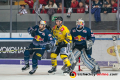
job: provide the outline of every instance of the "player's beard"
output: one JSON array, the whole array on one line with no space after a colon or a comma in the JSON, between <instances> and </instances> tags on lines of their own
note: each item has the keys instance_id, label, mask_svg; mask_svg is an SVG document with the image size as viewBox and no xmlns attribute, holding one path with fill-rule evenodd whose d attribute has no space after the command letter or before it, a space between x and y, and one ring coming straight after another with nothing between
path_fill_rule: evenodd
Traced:
<instances>
[{"instance_id":1,"label":"player's beard","mask_svg":"<svg viewBox=\"0 0 120 80\"><path fill-rule=\"evenodd\" d=\"M43 27L38 29L40 30L41 31L42 31L46 28Z\"/></svg>"}]
</instances>

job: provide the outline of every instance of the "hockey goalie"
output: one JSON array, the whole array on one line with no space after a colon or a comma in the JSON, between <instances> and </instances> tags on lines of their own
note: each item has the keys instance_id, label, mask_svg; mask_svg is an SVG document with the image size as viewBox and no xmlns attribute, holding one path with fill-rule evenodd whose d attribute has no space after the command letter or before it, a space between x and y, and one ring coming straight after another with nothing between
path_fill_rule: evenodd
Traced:
<instances>
[{"instance_id":1,"label":"hockey goalie","mask_svg":"<svg viewBox=\"0 0 120 80\"><path fill-rule=\"evenodd\" d=\"M79 60L79 56L80 57L85 66L90 69L92 74L96 74L100 73L100 69L98 65L95 61L96 60L91 57L92 51L92 46L95 40L95 37L92 31L88 28L84 26L85 24L84 20L80 19L79 18L76 22L76 27L72 29L71 30L72 40L73 42L72 47L72 51L71 53L70 51L71 55L69 55L69 59L71 63L73 71L76 65ZM65 68L65 64L62 68L63 71Z\"/></svg>"}]
</instances>

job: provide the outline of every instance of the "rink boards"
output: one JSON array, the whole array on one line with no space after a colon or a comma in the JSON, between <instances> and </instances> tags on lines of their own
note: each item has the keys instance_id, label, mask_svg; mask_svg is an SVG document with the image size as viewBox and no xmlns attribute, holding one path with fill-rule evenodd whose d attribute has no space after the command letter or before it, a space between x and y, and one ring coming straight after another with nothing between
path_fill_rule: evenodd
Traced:
<instances>
[{"instance_id":1,"label":"rink boards","mask_svg":"<svg viewBox=\"0 0 120 80\"><path fill-rule=\"evenodd\" d=\"M102 33L100 34L95 33L95 35L96 39L94 44L93 47L92 57L97 61L100 66L112 66L112 64L117 62L117 60L115 56L114 48L113 46L112 35L120 35L116 33L117 34L105 34L103 35ZM28 46L31 41L32 41L32 37L27 33L13 33L12 36L12 38L6 38L9 37L4 34L0 34L0 51L14 50L17 49L23 49L27 46ZM23 55L24 51L15 51L10 53L6 52L0 52L0 64L17 64L21 65L24 64L23 57ZM42 61L38 61L38 64L41 65L51 65L50 56L50 54L46 54L45 52L45 56L44 54ZM118 51L120 55L120 46L119 48L120 42L120 38L118 38L117 42L118 46ZM56 58L60 61L58 61L58 65L63 65L63 63L59 56ZM31 59L30 62L31 64Z\"/></svg>"}]
</instances>

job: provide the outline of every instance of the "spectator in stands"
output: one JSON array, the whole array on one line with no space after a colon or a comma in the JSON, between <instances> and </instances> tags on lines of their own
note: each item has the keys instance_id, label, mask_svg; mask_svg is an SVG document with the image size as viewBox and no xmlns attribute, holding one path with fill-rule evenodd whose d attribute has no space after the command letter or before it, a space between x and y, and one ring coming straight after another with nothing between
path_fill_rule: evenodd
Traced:
<instances>
[{"instance_id":1,"label":"spectator in stands","mask_svg":"<svg viewBox=\"0 0 120 80\"><path fill-rule=\"evenodd\" d=\"M40 9L42 8L42 4L39 3L39 1L37 2L37 0L33 0L34 1L34 6L33 6L33 9L34 9L32 13L35 13L35 11L38 13L40 13ZM36 10L34 11L34 10Z\"/></svg>"},{"instance_id":2,"label":"spectator in stands","mask_svg":"<svg viewBox=\"0 0 120 80\"><path fill-rule=\"evenodd\" d=\"M47 4L45 7L46 9L53 8L57 8L57 6L55 2L54 4L54 0L49 0L48 6Z\"/></svg>"},{"instance_id":3,"label":"spectator in stands","mask_svg":"<svg viewBox=\"0 0 120 80\"><path fill-rule=\"evenodd\" d=\"M55 2L57 6L58 7L59 7L59 3L62 3L62 0L55 0Z\"/></svg>"},{"instance_id":4,"label":"spectator in stands","mask_svg":"<svg viewBox=\"0 0 120 80\"><path fill-rule=\"evenodd\" d=\"M79 8L77 8L77 13L84 13L85 12L85 8L83 6L83 2L79 2Z\"/></svg>"},{"instance_id":5,"label":"spectator in stands","mask_svg":"<svg viewBox=\"0 0 120 80\"><path fill-rule=\"evenodd\" d=\"M55 10L57 7L57 6L54 2L54 0L49 0L48 6L47 4L45 7L47 9L48 9L47 13L49 16L49 25L53 24L52 23L51 18L52 20L52 16L55 12L54 8Z\"/></svg>"},{"instance_id":6,"label":"spectator in stands","mask_svg":"<svg viewBox=\"0 0 120 80\"><path fill-rule=\"evenodd\" d=\"M85 3L85 13L89 13L89 0L86 0Z\"/></svg>"},{"instance_id":7,"label":"spectator in stands","mask_svg":"<svg viewBox=\"0 0 120 80\"><path fill-rule=\"evenodd\" d=\"M73 0L64 0L64 7L69 8L70 8L71 4L71 1Z\"/></svg>"},{"instance_id":8,"label":"spectator in stands","mask_svg":"<svg viewBox=\"0 0 120 80\"><path fill-rule=\"evenodd\" d=\"M107 7L111 7L111 1L110 0L106 0L108 3Z\"/></svg>"},{"instance_id":9,"label":"spectator in stands","mask_svg":"<svg viewBox=\"0 0 120 80\"><path fill-rule=\"evenodd\" d=\"M119 10L117 10L116 17L116 19L120 19L120 0L119 3ZM119 14L119 18L118 16ZM118 13L118 11L119 11L119 12Z\"/></svg>"},{"instance_id":10,"label":"spectator in stands","mask_svg":"<svg viewBox=\"0 0 120 80\"><path fill-rule=\"evenodd\" d=\"M78 0L78 2L81 2L81 0Z\"/></svg>"},{"instance_id":11,"label":"spectator in stands","mask_svg":"<svg viewBox=\"0 0 120 80\"><path fill-rule=\"evenodd\" d=\"M45 9L45 5L42 5L42 9L40 13L47 13L47 10Z\"/></svg>"},{"instance_id":12,"label":"spectator in stands","mask_svg":"<svg viewBox=\"0 0 120 80\"><path fill-rule=\"evenodd\" d=\"M45 5L47 5L48 0L39 0L39 3Z\"/></svg>"},{"instance_id":13,"label":"spectator in stands","mask_svg":"<svg viewBox=\"0 0 120 80\"><path fill-rule=\"evenodd\" d=\"M117 5L116 0L111 0L112 8L112 13L116 13L117 11Z\"/></svg>"},{"instance_id":14,"label":"spectator in stands","mask_svg":"<svg viewBox=\"0 0 120 80\"><path fill-rule=\"evenodd\" d=\"M73 13L76 13L77 9L79 5L78 1L74 0L72 0L71 3L71 8L73 9Z\"/></svg>"},{"instance_id":15,"label":"spectator in stands","mask_svg":"<svg viewBox=\"0 0 120 80\"><path fill-rule=\"evenodd\" d=\"M59 7L57 11L57 13L62 13L62 3L59 3ZM64 6L64 13L66 13L66 10Z\"/></svg>"},{"instance_id":16,"label":"spectator in stands","mask_svg":"<svg viewBox=\"0 0 120 80\"><path fill-rule=\"evenodd\" d=\"M93 2L91 13L94 14L95 20L97 22L101 21L101 16L100 15L102 4L99 0L95 0L95 2Z\"/></svg>"},{"instance_id":17,"label":"spectator in stands","mask_svg":"<svg viewBox=\"0 0 120 80\"><path fill-rule=\"evenodd\" d=\"M104 1L103 5L104 4L102 9L102 13L107 14L107 13L111 13L111 8L107 7L108 3L107 1Z\"/></svg>"},{"instance_id":18,"label":"spectator in stands","mask_svg":"<svg viewBox=\"0 0 120 80\"><path fill-rule=\"evenodd\" d=\"M29 6L30 13L34 12L33 11L33 7L34 3L33 0L24 0L26 4L27 3Z\"/></svg>"},{"instance_id":19,"label":"spectator in stands","mask_svg":"<svg viewBox=\"0 0 120 80\"><path fill-rule=\"evenodd\" d=\"M24 4L19 6L21 6L21 8L18 13L21 15L27 14L27 12L25 8L25 5Z\"/></svg>"}]
</instances>

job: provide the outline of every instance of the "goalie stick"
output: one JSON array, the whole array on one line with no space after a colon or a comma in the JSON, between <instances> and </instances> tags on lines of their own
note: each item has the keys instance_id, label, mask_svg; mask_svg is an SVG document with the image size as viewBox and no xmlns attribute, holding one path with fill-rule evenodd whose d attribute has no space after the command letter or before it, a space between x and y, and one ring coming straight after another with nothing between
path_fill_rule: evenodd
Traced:
<instances>
[{"instance_id":1,"label":"goalie stick","mask_svg":"<svg viewBox=\"0 0 120 80\"><path fill-rule=\"evenodd\" d=\"M117 59L119 64L120 64L120 59L117 47L117 44L116 39L117 41L117 36L112 36L113 40L114 47Z\"/></svg>"},{"instance_id":2,"label":"goalie stick","mask_svg":"<svg viewBox=\"0 0 120 80\"><path fill-rule=\"evenodd\" d=\"M116 56L118 63L114 63L113 66L113 70L120 70L120 59L117 47L117 42L116 41L119 36L112 36L113 40L114 47L116 55Z\"/></svg>"}]
</instances>

